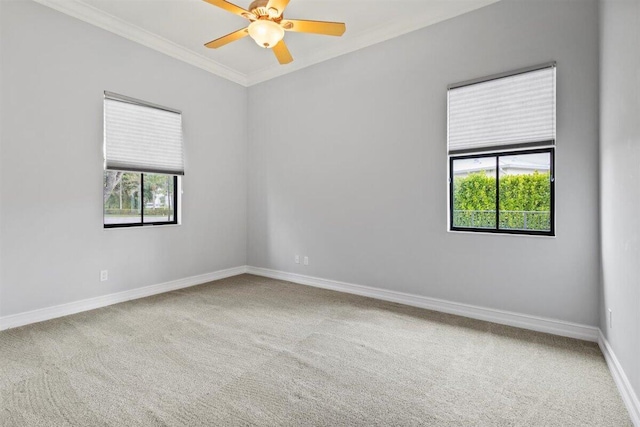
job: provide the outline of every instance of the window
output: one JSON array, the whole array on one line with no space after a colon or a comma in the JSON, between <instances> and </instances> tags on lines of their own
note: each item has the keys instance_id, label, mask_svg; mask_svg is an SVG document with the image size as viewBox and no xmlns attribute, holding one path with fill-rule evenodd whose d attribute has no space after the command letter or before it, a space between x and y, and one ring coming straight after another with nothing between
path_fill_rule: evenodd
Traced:
<instances>
[{"instance_id":1,"label":"window","mask_svg":"<svg viewBox=\"0 0 640 427\"><path fill-rule=\"evenodd\" d=\"M172 224L177 224L176 208L178 201L176 189L178 176L172 175L136 173L113 171L104 171L104 226L107 227Z\"/></svg>"},{"instance_id":2,"label":"window","mask_svg":"<svg viewBox=\"0 0 640 427\"><path fill-rule=\"evenodd\" d=\"M555 98L555 63L554 63L449 86L448 99L449 204L449 229L459 231L476 231L517 234L555 235L554 210Z\"/></svg>"},{"instance_id":3,"label":"window","mask_svg":"<svg viewBox=\"0 0 640 427\"><path fill-rule=\"evenodd\" d=\"M495 154L487 154L450 157L450 216L451 230L501 232L508 233L554 235L553 225L554 210L553 201L553 148L536 150L503 152Z\"/></svg>"},{"instance_id":4,"label":"window","mask_svg":"<svg viewBox=\"0 0 640 427\"><path fill-rule=\"evenodd\" d=\"M178 224L178 175L184 175L181 112L108 92L105 92L104 105L104 152L105 158L103 186L103 224L105 228L171 224Z\"/></svg>"}]
</instances>

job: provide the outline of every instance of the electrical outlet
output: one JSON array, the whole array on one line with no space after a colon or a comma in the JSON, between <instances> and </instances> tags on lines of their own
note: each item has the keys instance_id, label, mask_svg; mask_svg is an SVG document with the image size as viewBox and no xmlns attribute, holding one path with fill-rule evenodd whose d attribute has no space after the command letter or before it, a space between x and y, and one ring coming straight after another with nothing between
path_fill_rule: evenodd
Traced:
<instances>
[{"instance_id":1,"label":"electrical outlet","mask_svg":"<svg viewBox=\"0 0 640 427\"><path fill-rule=\"evenodd\" d=\"M304 256L304 265L309 265L309 258L308 256Z\"/></svg>"},{"instance_id":2,"label":"electrical outlet","mask_svg":"<svg viewBox=\"0 0 640 427\"><path fill-rule=\"evenodd\" d=\"M608 324L609 328L612 328L612 310L610 309L608 309Z\"/></svg>"},{"instance_id":3,"label":"electrical outlet","mask_svg":"<svg viewBox=\"0 0 640 427\"><path fill-rule=\"evenodd\" d=\"M104 270L100 271L100 281L107 281L108 279L108 270Z\"/></svg>"},{"instance_id":4,"label":"electrical outlet","mask_svg":"<svg viewBox=\"0 0 640 427\"><path fill-rule=\"evenodd\" d=\"M298 264L300 263L300 257L299 255L295 255L294 258L295 263Z\"/></svg>"}]
</instances>

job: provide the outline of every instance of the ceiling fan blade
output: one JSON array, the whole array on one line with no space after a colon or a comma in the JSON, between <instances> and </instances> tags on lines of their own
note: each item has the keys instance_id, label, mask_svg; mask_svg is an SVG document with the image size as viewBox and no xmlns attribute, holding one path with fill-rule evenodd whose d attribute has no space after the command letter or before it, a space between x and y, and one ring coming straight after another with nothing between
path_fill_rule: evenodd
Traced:
<instances>
[{"instance_id":1,"label":"ceiling fan blade","mask_svg":"<svg viewBox=\"0 0 640 427\"><path fill-rule=\"evenodd\" d=\"M221 8L234 14L238 15L247 19L254 16L252 13L243 8L224 0L203 0L210 4Z\"/></svg>"},{"instance_id":2,"label":"ceiling fan blade","mask_svg":"<svg viewBox=\"0 0 640 427\"><path fill-rule=\"evenodd\" d=\"M214 40L207 43L204 45L208 48L218 48L232 42L240 39L248 35L248 28L244 28Z\"/></svg>"},{"instance_id":3,"label":"ceiling fan blade","mask_svg":"<svg viewBox=\"0 0 640 427\"><path fill-rule=\"evenodd\" d=\"M272 49L280 64L287 64L293 61L293 58L290 53L284 41L284 40L279 41Z\"/></svg>"},{"instance_id":4,"label":"ceiling fan blade","mask_svg":"<svg viewBox=\"0 0 640 427\"><path fill-rule=\"evenodd\" d=\"M288 4L290 0L269 0L267 6L266 5L267 10L272 9L272 8L277 10L277 16L281 16L284 10Z\"/></svg>"},{"instance_id":5,"label":"ceiling fan blade","mask_svg":"<svg viewBox=\"0 0 640 427\"><path fill-rule=\"evenodd\" d=\"M344 23L336 22L315 21L307 20L296 20L286 19L281 22L281 25L285 30L297 32L321 34L324 35L340 36L346 31L346 26Z\"/></svg>"}]
</instances>

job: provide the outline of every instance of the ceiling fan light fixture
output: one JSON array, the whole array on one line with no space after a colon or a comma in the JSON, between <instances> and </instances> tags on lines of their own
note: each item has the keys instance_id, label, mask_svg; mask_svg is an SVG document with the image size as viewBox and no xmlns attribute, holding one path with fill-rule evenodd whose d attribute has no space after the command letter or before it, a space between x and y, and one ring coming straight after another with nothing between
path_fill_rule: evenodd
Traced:
<instances>
[{"instance_id":1,"label":"ceiling fan light fixture","mask_svg":"<svg viewBox=\"0 0 640 427\"><path fill-rule=\"evenodd\" d=\"M266 48L273 48L284 36L284 29L278 24L270 20L264 19L260 19L252 22L248 27L249 36L261 47Z\"/></svg>"}]
</instances>

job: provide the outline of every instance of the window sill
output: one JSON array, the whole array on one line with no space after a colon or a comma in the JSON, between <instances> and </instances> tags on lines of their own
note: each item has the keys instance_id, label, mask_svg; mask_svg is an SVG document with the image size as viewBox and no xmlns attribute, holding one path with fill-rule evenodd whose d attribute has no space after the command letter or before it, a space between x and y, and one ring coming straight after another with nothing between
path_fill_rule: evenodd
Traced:
<instances>
[{"instance_id":1,"label":"window sill","mask_svg":"<svg viewBox=\"0 0 640 427\"><path fill-rule=\"evenodd\" d=\"M452 230L448 229L447 232L449 233L469 235L481 235L488 236L486 235L495 236L505 236L527 238L539 238L554 239L558 236L554 235L536 234L505 233L493 232L472 231L456 230Z\"/></svg>"},{"instance_id":2,"label":"window sill","mask_svg":"<svg viewBox=\"0 0 640 427\"><path fill-rule=\"evenodd\" d=\"M104 227L104 224L103 226L103 230L128 230L148 229L169 228L178 227L182 225L181 223L176 223L178 224L166 224L150 225L138 226L140 225L132 226L109 227Z\"/></svg>"}]
</instances>

